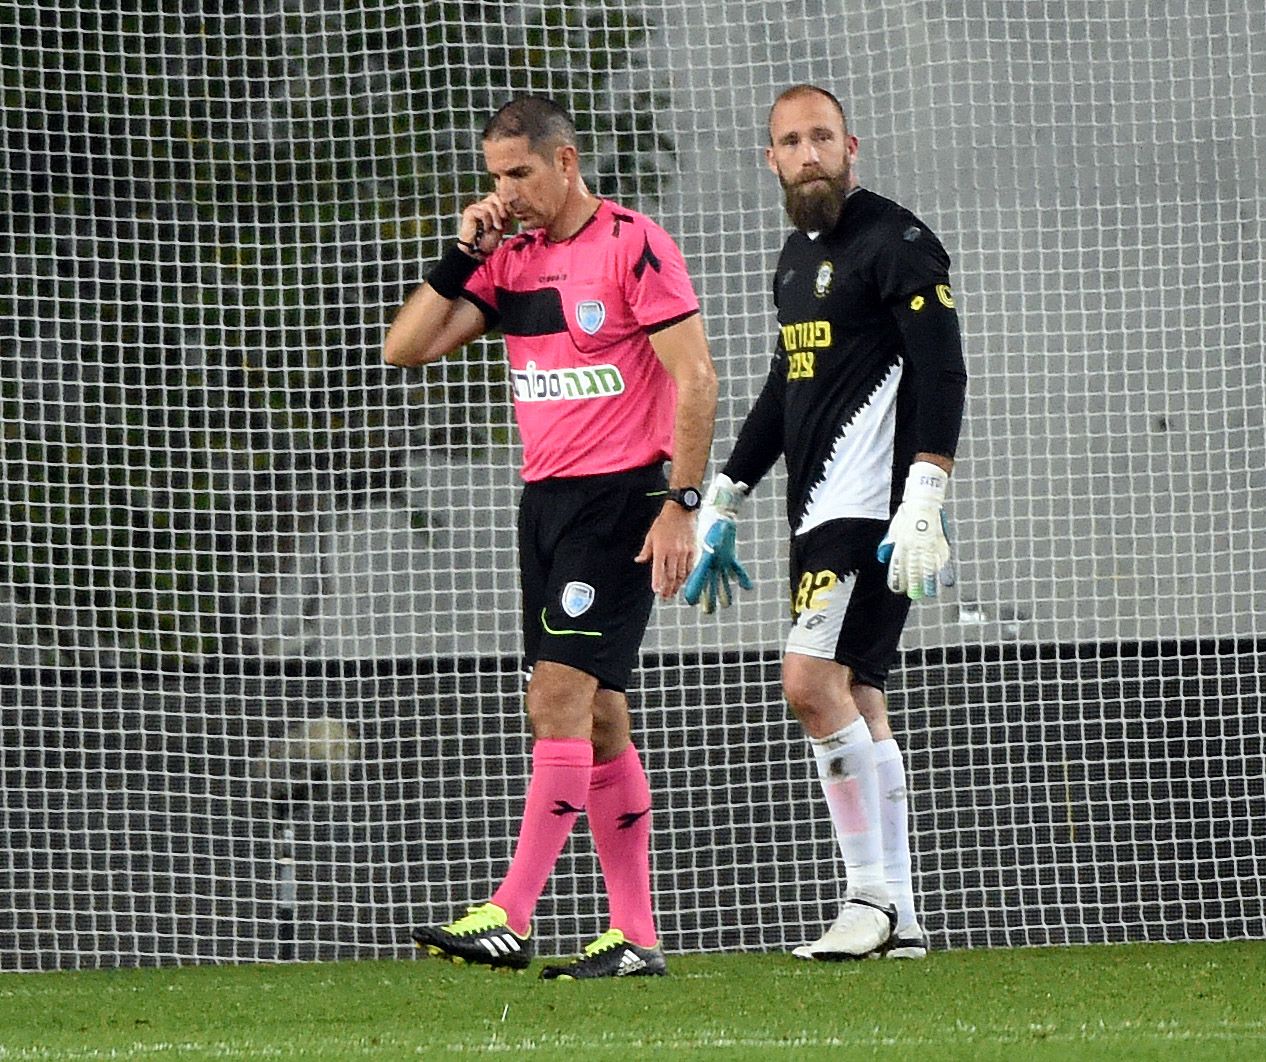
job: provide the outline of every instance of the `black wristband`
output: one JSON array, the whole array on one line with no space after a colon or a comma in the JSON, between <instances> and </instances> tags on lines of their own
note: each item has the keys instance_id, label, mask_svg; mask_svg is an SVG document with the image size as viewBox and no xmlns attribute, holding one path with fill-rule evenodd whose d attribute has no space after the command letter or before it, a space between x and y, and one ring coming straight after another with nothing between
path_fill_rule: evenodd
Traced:
<instances>
[{"instance_id":1,"label":"black wristband","mask_svg":"<svg viewBox=\"0 0 1266 1062\"><path fill-rule=\"evenodd\" d=\"M480 266L481 262L463 251L458 246L451 246L426 276L426 281L443 299L454 300L461 295L466 282Z\"/></svg>"}]
</instances>

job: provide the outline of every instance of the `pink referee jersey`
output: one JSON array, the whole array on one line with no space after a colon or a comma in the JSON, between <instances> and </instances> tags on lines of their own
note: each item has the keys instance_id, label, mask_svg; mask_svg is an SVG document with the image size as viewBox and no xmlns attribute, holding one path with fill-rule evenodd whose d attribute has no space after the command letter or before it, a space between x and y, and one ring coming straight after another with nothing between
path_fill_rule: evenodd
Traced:
<instances>
[{"instance_id":1,"label":"pink referee jersey","mask_svg":"<svg viewBox=\"0 0 1266 1062\"><path fill-rule=\"evenodd\" d=\"M527 481L625 471L672 457L676 387L651 347L648 336L699 311L699 304L679 249L665 231L643 215L603 200L594 216L573 237L555 244L540 228L506 239L466 283L463 295L482 310L490 328L501 328L508 353L515 409L523 446L522 478Z\"/></svg>"}]
</instances>

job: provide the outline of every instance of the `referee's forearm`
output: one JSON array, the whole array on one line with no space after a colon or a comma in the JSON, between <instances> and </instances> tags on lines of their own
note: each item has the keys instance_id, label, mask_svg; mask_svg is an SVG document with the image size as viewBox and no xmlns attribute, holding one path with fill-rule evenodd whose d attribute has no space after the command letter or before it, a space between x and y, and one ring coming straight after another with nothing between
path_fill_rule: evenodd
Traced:
<instances>
[{"instance_id":1,"label":"referee's forearm","mask_svg":"<svg viewBox=\"0 0 1266 1062\"><path fill-rule=\"evenodd\" d=\"M691 486L700 487L706 468L714 430L718 388L716 375L709 361L685 379L677 380L674 447L670 484L674 488Z\"/></svg>"},{"instance_id":2,"label":"referee's forearm","mask_svg":"<svg viewBox=\"0 0 1266 1062\"><path fill-rule=\"evenodd\" d=\"M437 359L443 353L433 350L434 341L453 313L453 302L443 298L424 282L413 291L397 313L385 337L383 355L388 364L404 367L423 364Z\"/></svg>"},{"instance_id":3,"label":"referee's forearm","mask_svg":"<svg viewBox=\"0 0 1266 1062\"><path fill-rule=\"evenodd\" d=\"M700 487L707 461L714 428L718 385L700 315L696 312L650 335L652 349L673 381L676 391L674 441L670 487Z\"/></svg>"}]
</instances>

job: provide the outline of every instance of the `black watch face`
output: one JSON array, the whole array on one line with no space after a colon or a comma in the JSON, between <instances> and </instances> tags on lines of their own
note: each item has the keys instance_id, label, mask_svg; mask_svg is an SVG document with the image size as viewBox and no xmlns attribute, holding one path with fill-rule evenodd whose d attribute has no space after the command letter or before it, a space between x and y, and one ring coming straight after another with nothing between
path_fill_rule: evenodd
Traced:
<instances>
[{"instance_id":1,"label":"black watch face","mask_svg":"<svg viewBox=\"0 0 1266 1062\"><path fill-rule=\"evenodd\" d=\"M683 507L689 511L693 511L699 508L701 503L701 496L699 490L689 487L670 492L670 496L679 502Z\"/></svg>"}]
</instances>

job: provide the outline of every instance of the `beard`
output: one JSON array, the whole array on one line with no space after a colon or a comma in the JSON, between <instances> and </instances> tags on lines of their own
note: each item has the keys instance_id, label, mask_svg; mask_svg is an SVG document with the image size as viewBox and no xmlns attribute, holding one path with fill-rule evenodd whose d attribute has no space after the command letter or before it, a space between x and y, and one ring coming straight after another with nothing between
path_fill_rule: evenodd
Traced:
<instances>
[{"instance_id":1,"label":"beard","mask_svg":"<svg viewBox=\"0 0 1266 1062\"><path fill-rule=\"evenodd\" d=\"M833 175L824 173L817 179L801 180L795 183L782 182L784 190L786 211L794 226L802 232L825 232L833 229L839 219L849 185L850 167L846 164L842 172Z\"/></svg>"}]
</instances>

